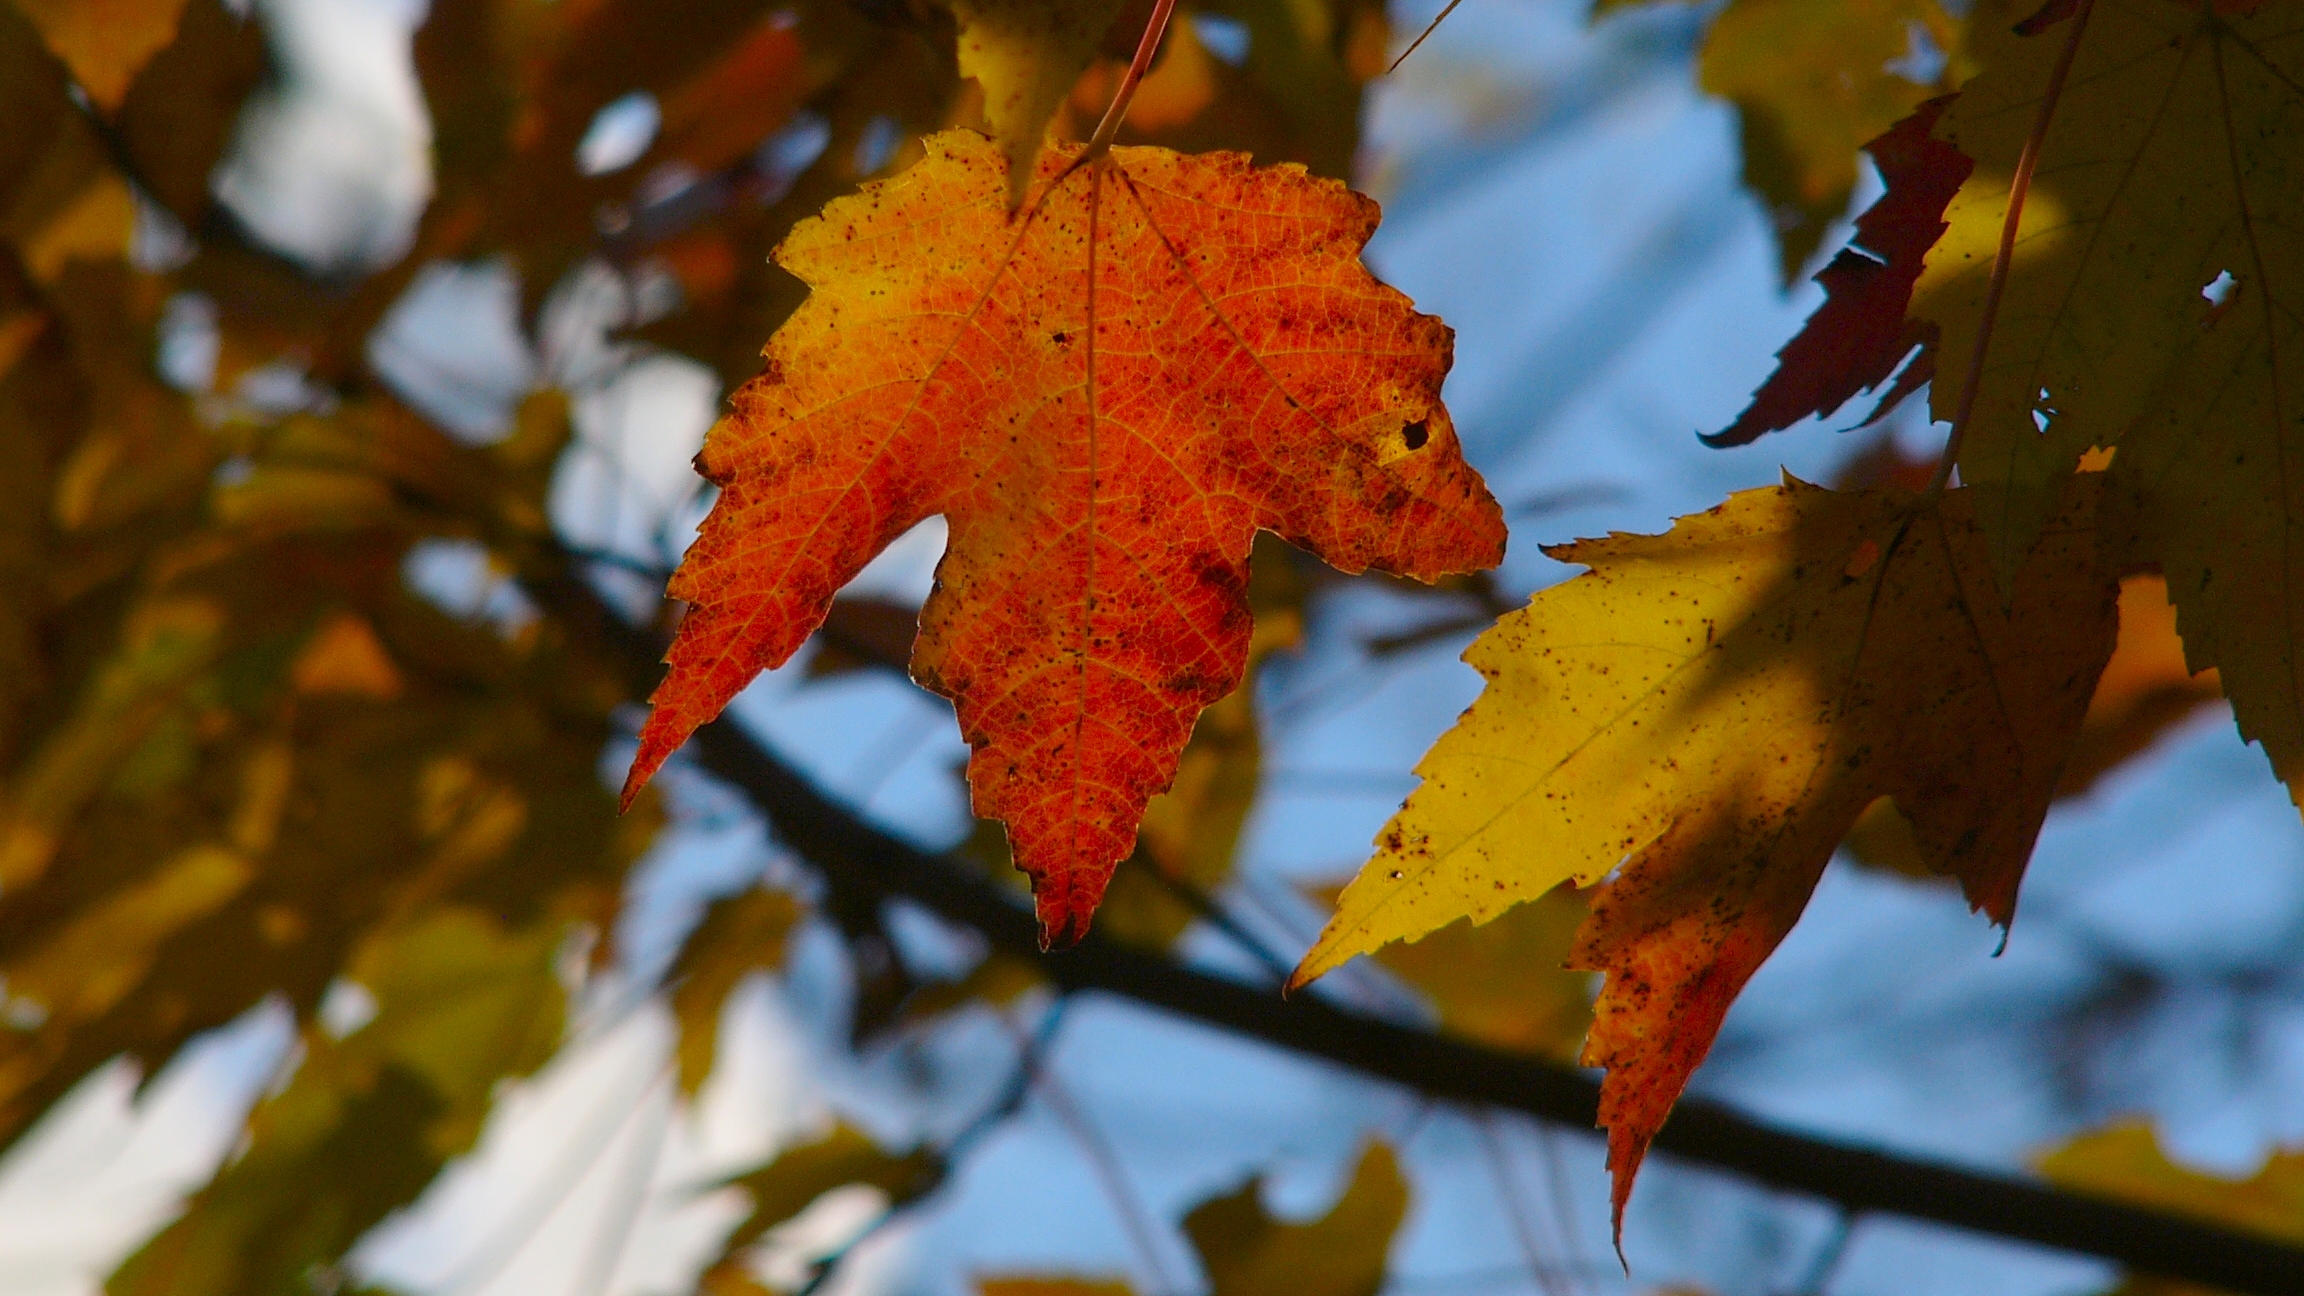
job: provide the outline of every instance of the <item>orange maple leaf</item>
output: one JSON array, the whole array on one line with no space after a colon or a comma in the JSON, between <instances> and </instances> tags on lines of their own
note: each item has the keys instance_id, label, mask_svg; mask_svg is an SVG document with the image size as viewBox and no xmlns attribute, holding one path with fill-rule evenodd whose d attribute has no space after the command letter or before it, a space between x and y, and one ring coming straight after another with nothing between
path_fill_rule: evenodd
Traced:
<instances>
[{"instance_id":1,"label":"orange maple leaf","mask_svg":"<svg viewBox=\"0 0 2304 1296\"><path fill-rule=\"evenodd\" d=\"M1066 944L1083 933L1115 864L1130 852L1146 801L1169 783L1197 715L1240 682L1250 633L1247 561L1254 532L1271 529L1348 572L1374 567L1423 579L1495 565L1505 542L1500 510L1461 452L1439 393L1452 348L1450 330L1371 276L1356 255L1378 222L1374 202L1292 166L1256 170L1245 156L1124 147L1087 166L1065 150L1042 153L1030 203L1010 216L1005 162L990 140L959 130L929 138L921 164L829 206L794 230L775 255L813 292L766 348L763 374L739 390L697 461L723 492L669 590L690 602L626 786L627 796L760 671L782 664L823 620L835 592L883 547L929 514L945 515L951 532L912 658L915 678L956 702L977 813L1007 822L1017 864L1032 875L1044 942Z\"/></svg>"}]
</instances>

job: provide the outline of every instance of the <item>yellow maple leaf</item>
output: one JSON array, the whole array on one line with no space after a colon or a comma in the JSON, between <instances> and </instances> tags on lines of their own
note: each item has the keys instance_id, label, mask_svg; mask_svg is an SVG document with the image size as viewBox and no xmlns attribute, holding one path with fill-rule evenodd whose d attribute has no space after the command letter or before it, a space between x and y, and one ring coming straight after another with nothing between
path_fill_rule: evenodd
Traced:
<instances>
[{"instance_id":1,"label":"yellow maple leaf","mask_svg":"<svg viewBox=\"0 0 2304 1296\"><path fill-rule=\"evenodd\" d=\"M2244 1179L2220 1177L2181 1167L2168 1159L2149 1125L2131 1120L2082 1135L2038 1158L2039 1171L2057 1184L2093 1195L2127 1201L2176 1215L2202 1218L2287 1242L2304 1242L2304 1151L2276 1150L2253 1176Z\"/></svg>"},{"instance_id":2,"label":"yellow maple leaf","mask_svg":"<svg viewBox=\"0 0 2304 1296\"><path fill-rule=\"evenodd\" d=\"M1485 693L1417 767L1425 781L1391 823L1293 980L1298 984L1390 941L1415 938L1464 916L1482 923L1569 880L1588 886L1621 869L1595 896L1570 964L1608 973L1583 1061L1610 1069L1602 1097L1619 1213L1646 1145L1707 1050L1734 995L1795 922L1834 848L1875 797L1894 796L1933 868L1960 878L1971 902L2003 925L2066 753L2113 641L2115 582L2098 570L2093 532L2074 522L2050 533L2004 607L1964 491L1929 500L1890 490L1835 492L1791 482L1738 495L1660 536L1615 535L1550 551L1592 569L1503 618L1465 653L1490 682ZM2079 489L2071 517L2084 519L2094 492Z\"/></svg>"}]
</instances>

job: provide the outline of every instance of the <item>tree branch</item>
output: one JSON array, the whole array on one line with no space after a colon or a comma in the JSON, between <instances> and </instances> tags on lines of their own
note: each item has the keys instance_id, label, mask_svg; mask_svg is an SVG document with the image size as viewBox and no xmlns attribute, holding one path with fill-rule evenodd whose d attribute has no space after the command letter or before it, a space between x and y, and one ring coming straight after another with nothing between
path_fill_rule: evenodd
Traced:
<instances>
[{"instance_id":1,"label":"tree branch","mask_svg":"<svg viewBox=\"0 0 2304 1296\"><path fill-rule=\"evenodd\" d=\"M1374 1018L1305 995L1287 1000L1091 934L1067 952L1042 956L1033 915L964 863L921 850L883 831L825 793L729 718L699 729L689 748L705 769L747 794L786 845L821 869L836 888L906 898L983 935L994 947L1035 961L1051 979L1072 989L1099 990L1446 1099L1483 1104L1589 1130L1595 1122L1599 1083L1585 1073ZM2257 1296L2291 1296L2304 1290L2304 1248L2003 1175L1972 1171L1791 1133L1701 1099L1683 1099L1653 1145L1660 1152L1835 1203L1849 1212L1884 1212L2116 1261L2134 1269ZM661 642L614 616L581 582L569 577L536 592L576 629L614 647L641 689L654 680Z\"/></svg>"}]
</instances>

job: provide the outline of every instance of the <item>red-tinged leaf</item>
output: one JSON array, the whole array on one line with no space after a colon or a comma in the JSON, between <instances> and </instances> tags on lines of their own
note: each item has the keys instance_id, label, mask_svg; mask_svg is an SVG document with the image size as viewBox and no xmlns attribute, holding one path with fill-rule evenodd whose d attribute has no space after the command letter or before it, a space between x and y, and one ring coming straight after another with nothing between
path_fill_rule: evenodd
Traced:
<instances>
[{"instance_id":1,"label":"red-tinged leaf","mask_svg":"<svg viewBox=\"0 0 2304 1296\"><path fill-rule=\"evenodd\" d=\"M1913 350L1933 342L1924 327L1907 323L1906 312L1926 254L1947 228L1942 214L1974 166L1959 150L1930 137L1948 98L1930 101L1865 148L1878 163L1887 192L1858 218L1854 239L1815 278L1827 291L1827 300L1779 354L1778 370L1757 390L1751 404L1728 429L1701 438L1715 448L1743 445L1812 416L1828 414L1859 393L1885 383ZM1913 392L1933 369L1932 354L1925 348L1883 398L1875 419Z\"/></svg>"},{"instance_id":2,"label":"red-tinged leaf","mask_svg":"<svg viewBox=\"0 0 2304 1296\"><path fill-rule=\"evenodd\" d=\"M1242 156L1125 148L1077 170L1059 150L1043 154L1032 203L1012 218L1000 151L975 133L945 132L912 171L833 203L784 242L777 260L813 287L809 299L769 344L763 375L740 391L698 461L724 492L670 589L690 604L627 785L633 790L760 671L781 664L823 619L836 591L894 538L933 513L948 517L952 533L912 656L916 678L956 701L978 814L1006 821L1017 864L1033 876L1044 935L1057 944L1081 935L1151 796L1168 786L1198 713L1238 685L1250 641L1248 554L1257 529L1274 531L1349 571L1373 567L1426 579L1496 563L1505 540L1500 510L1463 457L1438 393L1451 347L1447 329L1370 276L1356 254L1377 223L1374 203L1292 166L1257 170Z\"/></svg>"}]
</instances>

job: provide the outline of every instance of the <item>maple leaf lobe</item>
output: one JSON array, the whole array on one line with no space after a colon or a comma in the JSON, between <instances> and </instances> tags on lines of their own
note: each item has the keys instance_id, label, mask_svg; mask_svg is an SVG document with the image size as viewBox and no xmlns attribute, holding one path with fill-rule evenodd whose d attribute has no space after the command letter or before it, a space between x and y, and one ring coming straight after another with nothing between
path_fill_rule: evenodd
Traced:
<instances>
[{"instance_id":1,"label":"maple leaf lobe","mask_svg":"<svg viewBox=\"0 0 2304 1296\"><path fill-rule=\"evenodd\" d=\"M1167 787L1199 711L1239 684L1249 643L1248 554L1256 530L1272 530L1349 572L1374 567L1427 580L1501 559L1501 512L1465 461L1439 395L1451 334L1368 273L1356 255L1378 220L1374 203L1295 167L1256 169L1245 156L1118 148L1105 162L1069 171L1065 152L1044 152L1026 209L1010 217L1005 162L990 140L957 130L930 138L922 164L831 205L793 231L776 258L813 292L769 345L763 373L739 391L699 458L724 491L670 589L690 603L630 777L632 788L757 673L782 663L823 619L834 593L885 545L930 514L946 516L951 533L913 652L914 678L955 701L977 813L1004 821L1051 945L1078 939L1153 794Z\"/></svg>"},{"instance_id":2,"label":"maple leaf lobe","mask_svg":"<svg viewBox=\"0 0 2304 1296\"><path fill-rule=\"evenodd\" d=\"M1879 419L1933 374L1933 330L1905 318L1926 255L1948 227L1943 214L1974 166L1958 149L1931 136L1950 97L1930 100L1865 147L1880 170L1887 192L1857 219L1853 241L1814 277L1827 293L1826 300L1778 354L1779 365L1730 428L1700 437L1708 446L1740 446L1809 417L1829 414L1860 392L1896 378L1867 422ZM1923 354L1904 363L1916 346Z\"/></svg>"}]
</instances>

